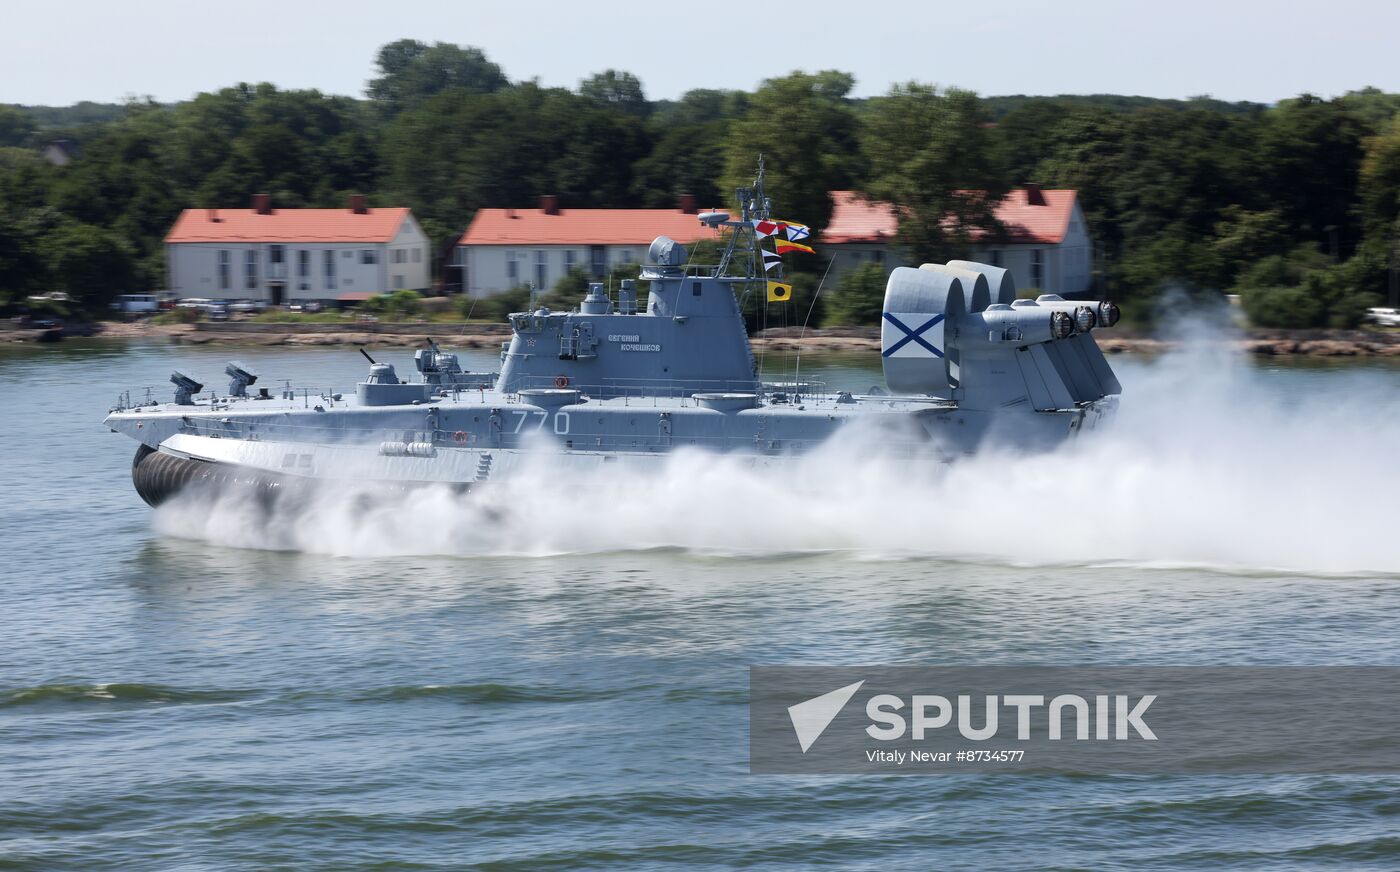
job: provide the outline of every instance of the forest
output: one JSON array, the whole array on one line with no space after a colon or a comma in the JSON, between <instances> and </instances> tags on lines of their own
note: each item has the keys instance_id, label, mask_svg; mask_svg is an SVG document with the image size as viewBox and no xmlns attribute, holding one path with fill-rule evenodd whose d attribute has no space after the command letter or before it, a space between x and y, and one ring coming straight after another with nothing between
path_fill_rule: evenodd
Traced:
<instances>
[{"instance_id":1,"label":"forest","mask_svg":"<svg viewBox=\"0 0 1400 872\"><path fill-rule=\"evenodd\" d=\"M269 192L277 206L341 207L351 192L365 193L371 205L408 205L427 229L440 262L479 207L528 205L551 193L566 207L673 207L683 192L706 204L728 204L734 187L749 181L757 154L765 155L768 188L785 213L819 231L832 213L827 191L850 188L901 205L898 246L914 262L958 256L974 233L999 233L989 205L1006 190L1026 182L1078 189L1094 241L1098 289L1146 320L1167 291L1202 296L1237 293L1255 325L1285 327L1352 327L1389 291L1400 232L1400 95L1365 87L1328 99L1306 93L1265 104L1105 95L988 96L916 82L893 84L882 97L856 99L852 74L836 71L797 72L764 81L751 92L695 89L674 100L650 100L637 76L614 69L590 75L571 90L511 79L479 49L403 39L380 48L363 98L242 83L174 105L145 100L55 108L0 105L0 314L15 314L29 295L59 291L93 314L117 294L163 288L163 236L183 207L245 208L254 192ZM825 323L866 322L883 278L858 270L822 295ZM809 299L826 264L819 243L816 254L795 260L799 306ZM45 160L44 148L60 140L74 158L62 167Z\"/></svg>"}]
</instances>

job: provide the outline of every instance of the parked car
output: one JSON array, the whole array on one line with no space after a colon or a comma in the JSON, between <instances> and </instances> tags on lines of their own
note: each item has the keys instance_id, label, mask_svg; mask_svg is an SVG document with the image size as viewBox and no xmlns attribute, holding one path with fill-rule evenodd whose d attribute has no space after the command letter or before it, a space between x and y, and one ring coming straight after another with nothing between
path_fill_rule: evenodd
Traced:
<instances>
[{"instance_id":1,"label":"parked car","mask_svg":"<svg viewBox=\"0 0 1400 872\"><path fill-rule=\"evenodd\" d=\"M1396 327L1400 327L1400 309L1383 307L1377 307L1368 309L1367 319L1381 326Z\"/></svg>"},{"instance_id":2,"label":"parked car","mask_svg":"<svg viewBox=\"0 0 1400 872\"><path fill-rule=\"evenodd\" d=\"M185 298L179 300L176 304L176 308L182 308L205 309L215 301L207 298Z\"/></svg>"},{"instance_id":3,"label":"parked car","mask_svg":"<svg viewBox=\"0 0 1400 872\"><path fill-rule=\"evenodd\" d=\"M156 294L126 294L120 296L111 304L111 308L124 313L133 314L153 313L159 310L160 304Z\"/></svg>"},{"instance_id":4,"label":"parked car","mask_svg":"<svg viewBox=\"0 0 1400 872\"><path fill-rule=\"evenodd\" d=\"M263 311L265 307L262 302L250 299L239 299L228 305L229 312L238 313L258 313Z\"/></svg>"},{"instance_id":5,"label":"parked car","mask_svg":"<svg viewBox=\"0 0 1400 872\"><path fill-rule=\"evenodd\" d=\"M322 311L322 304L316 300L292 300L288 307L289 311L295 312L316 313Z\"/></svg>"},{"instance_id":6,"label":"parked car","mask_svg":"<svg viewBox=\"0 0 1400 872\"><path fill-rule=\"evenodd\" d=\"M225 321L229 319L230 308L227 303L220 301L211 301L205 308L206 315L210 320L217 321Z\"/></svg>"}]
</instances>

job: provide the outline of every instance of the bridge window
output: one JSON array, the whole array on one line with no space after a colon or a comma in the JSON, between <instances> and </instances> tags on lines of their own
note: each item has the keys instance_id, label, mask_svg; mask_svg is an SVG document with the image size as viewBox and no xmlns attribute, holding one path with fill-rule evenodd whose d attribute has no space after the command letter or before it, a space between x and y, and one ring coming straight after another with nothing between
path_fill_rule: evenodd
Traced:
<instances>
[{"instance_id":1,"label":"bridge window","mask_svg":"<svg viewBox=\"0 0 1400 872\"><path fill-rule=\"evenodd\" d=\"M702 282L696 281L692 283L692 296L701 296L702 292Z\"/></svg>"}]
</instances>

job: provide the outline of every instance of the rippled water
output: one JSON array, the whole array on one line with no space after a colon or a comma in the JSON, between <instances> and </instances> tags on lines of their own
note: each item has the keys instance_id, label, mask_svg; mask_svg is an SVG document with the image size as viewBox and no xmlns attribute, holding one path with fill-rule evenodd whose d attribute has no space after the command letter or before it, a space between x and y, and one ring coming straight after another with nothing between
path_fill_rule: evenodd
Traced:
<instances>
[{"instance_id":1,"label":"rippled water","mask_svg":"<svg viewBox=\"0 0 1400 872\"><path fill-rule=\"evenodd\" d=\"M1393 367L1258 366L1211 356L1116 361L1128 391L1118 432L1050 458L988 458L900 486L883 467L806 469L801 481L757 484L682 463L639 490L526 488L497 528L467 505L435 504L409 524L392 517L274 518L284 535L251 542L222 515L155 518L130 489L131 442L98 426L120 388L161 383L174 365L214 383L230 351L107 343L0 352L2 522L7 544L0 595L0 868L817 868L1162 869L1393 868L1400 856L1400 779L1373 777L758 777L747 774L747 666L776 663L1307 664L1400 663L1400 537L1395 537L1400 371ZM356 353L338 350L236 352L266 375L347 388L364 368ZM844 387L865 388L879 379L864 359L804 359L803 369ZM395 549L395 536L434 531Z\"/></svg>"}]
</instances>

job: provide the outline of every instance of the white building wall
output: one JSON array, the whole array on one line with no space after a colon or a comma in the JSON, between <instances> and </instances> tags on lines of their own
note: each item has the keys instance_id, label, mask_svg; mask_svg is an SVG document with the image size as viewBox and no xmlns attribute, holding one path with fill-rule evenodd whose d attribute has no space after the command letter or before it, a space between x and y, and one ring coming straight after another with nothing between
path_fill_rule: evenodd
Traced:
<instances>
[{"instance_id":1,"label":"white building wall","mask_svg":"<svg viewBox=\"0 0 1400 872\"><path fill-rule=\"evenodd\" d=\"M573 268L592 269L594 245L466 245L457 247L458 264L465 263L466 271L464 293L479 297L489 296L521 285L534 284L541 291L548 291ZM623 264L639 263L644 260L648 245L601 245L603 258L602 267L603 278L610 271Z\"/></svg>"},{"instance_id":2,"label":"white building wall","mask_svg":"<svg viewBox=\"0 0 1400 872\"><path fill-rule=\"evenodd\" d=\"M415 227L416 233L402 231L391 244L333 243L281 244L282 263L272 263L274 243L175 243L167 245L168 286L177 296L219 299L252 299L273 304L280 284L282 304L294 300L334 300L344 293L359 292L378 293L402 288L420 290L429 288L430 254L427 238ZM220 252L227 252L229 269L227 285L220 278ZM250 251L256 254L256 270L250 287L246 260ZM301 252L307 252L306 270L303 275ZM331 253L333 266L327 270L326 253Z\"/></svg>"},{"instance_id":3,"label":"white building wall","mask_svg":"<svg viewBox=\"0 0 1400 872\"><path fill-rule=\"evenodd\" d=\"M465 264L464 292L481 298L518 286L533 283L542 291L549 291L572 266L592 267L592 245L468 245L457 247L457 264ZM1063 242L1057 245L1011 245L975 247L970 258L1009 268L1019 290L1037 289L1045 293L1080 294L1092 288L1092 245L1081 210L1076 202ZM854 244L818 245L819 252L837 253L839 257L826 282L834 288L841 274L869 262L881 262L888 271L905 264L890 244ZM644 261L648 245L603 245L606 263L604 274L624 263L638 263ZM1039 272L1034 265L1037 251L1041 260Z\"/></svg>"},{"instance_id":4,"label":"white building wall","mask_svg":"<svg viewBox=\"0 0 1400 872\"><path fill-rule=\"evenodd\" d=\"M430 287L431 271L431 252L428 237L410 214L405 220L394 239L387 245L386 260L386 284L384 289L389 291L403 289L426 290Z\"/></svg>"}]
</instances>

